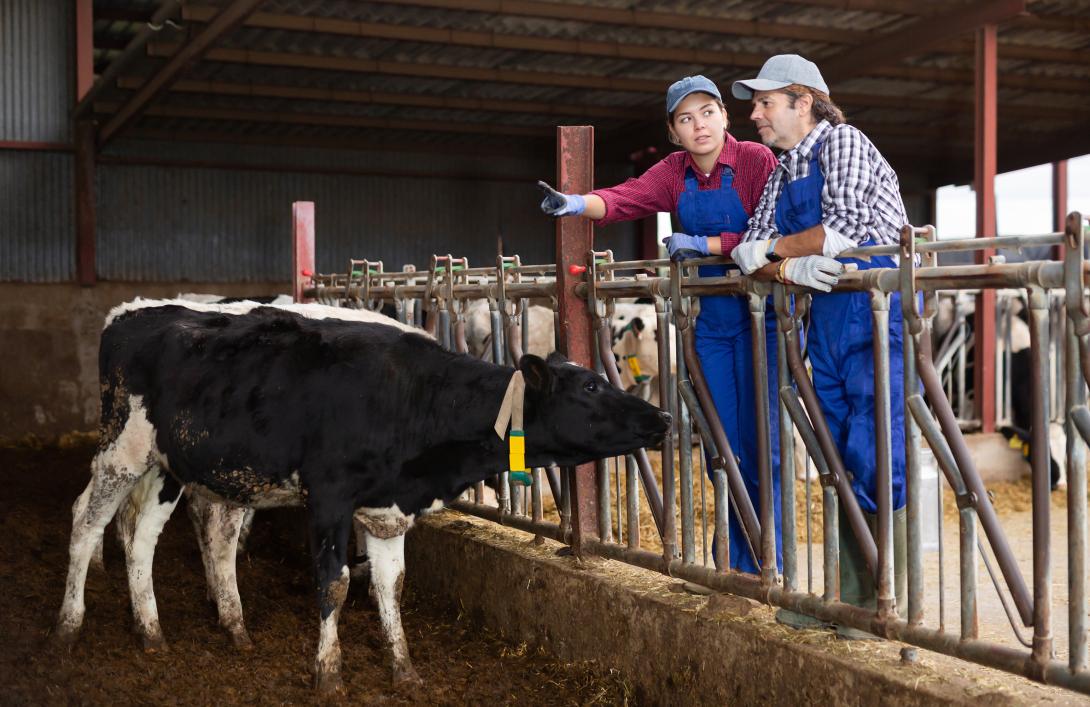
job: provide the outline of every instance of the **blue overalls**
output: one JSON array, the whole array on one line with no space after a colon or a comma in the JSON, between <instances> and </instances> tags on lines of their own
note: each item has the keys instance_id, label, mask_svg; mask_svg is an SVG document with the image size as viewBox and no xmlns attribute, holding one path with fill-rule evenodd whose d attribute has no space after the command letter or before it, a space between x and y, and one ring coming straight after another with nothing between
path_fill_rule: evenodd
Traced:
<instances>
[{"instance_id":1,"label":"blue overalls","mask_svg":"<svg viewBox=\"0 0 1090 707\"><path fill-rule=\"evenodd\" d=\"M702 296L695 328L695 347L719 417L735 454L754 509L759 509L757 437L750 317L747 298L735 296ZM733 170L724 165L720 189L700 191L696 177L690 168L686 170L685 189L678 199L677 214L683 230L690 235L717 236L723 233L740 233L745 231L749 218L733 185ZM778 416L776 404L776 318L770 297L766 319L768 382L772 458L777 566L782 567ZM759 572L735 514L729 516L729 557L731 568L755 574ZM701 266L698 274L703 277L724 276L728 266Z\"/></svg>"},{"instance_id":2,"label":"blue overalls","mask_svg":"<svg viewBox=\"0 0 1090 707\"><path fill-rule=\"evenodd\" d=\"M808 352L813 372L813 381L820 404L851 480L851 485L864 512L877 514L875 441L873 336L869 294L864 292L812 294ZM905 463L903 361L898 354L902 346L902 318L899 293L891 295L889 320L892 483L893 511L905 506ZM776 227L782 235L796 234L822 222L822 193L825 182L818 157L823 143L819 142L812 149L808 176L786 183L776 204ZM853 258L838 258L841 263L855 263L860 270L881 267L898 267L891 256L872 256L869 262Z\"/></svg>"}]
</instances>

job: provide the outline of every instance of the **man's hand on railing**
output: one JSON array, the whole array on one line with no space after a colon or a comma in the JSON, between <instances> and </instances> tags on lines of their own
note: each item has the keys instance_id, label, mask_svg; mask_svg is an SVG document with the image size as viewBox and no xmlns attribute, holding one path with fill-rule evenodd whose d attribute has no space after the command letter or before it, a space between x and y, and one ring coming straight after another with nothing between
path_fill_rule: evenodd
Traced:
<instances>
[{"instance_id":1,"label":"man's hand on railing","mask_svg":"<svg viewBox=\"0 0 1090 707\"><path fill-rule=\"evenodd\" d=\"M785 282L804 286L828 293L838 283L839 277L845 270L844 265L837 260L818 255L811 255L794 258L788 258L785 262L783 269Z\"/></svg>"}]
</instances>

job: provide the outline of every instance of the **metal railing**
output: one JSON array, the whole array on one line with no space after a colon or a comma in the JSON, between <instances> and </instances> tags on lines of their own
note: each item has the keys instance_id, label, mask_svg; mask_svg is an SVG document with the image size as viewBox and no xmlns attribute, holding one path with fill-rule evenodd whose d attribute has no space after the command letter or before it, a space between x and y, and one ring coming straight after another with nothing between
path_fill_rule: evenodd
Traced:
<instances>
[{"instance_id":1,"label":"metal railing","mask_svg":"<svg viewBox=\"0 0 1090 707\"><path fill-rule=\"evenodd\" d=\"M1090 694L1090 674L1087 670L1087 509L1086 444L1090 439L1086 389L1090 376L1090 323L1082 216L1071 214L1064 234L935 242L933 229L904 228L900 245L854 249L843 256L894 255L900 267L845 272L835 290L869 294L875 345L877 530L872 532L859 507L806 368L801 334L810 296L804 288L756 281L736 274L700 278L696 266L730 262L719 257L679 263L658 260L613 263L610 252L588 253L584 279L576 288L591 313L598 369L616 386L620 381L609 334L612 305L619 298L648 297L655 311L659 400L674 415L675 429L656 454L641 450L620 460L604 460L596 466L597 537L571 523L573 470L534 469L528 487L508 473L496 480L496 501L488 502L481 484L455 508L601 555L865 631ZM1014 550L1026 544L1023 535L1013 549L963 438L964 382L947 374L965 369L964 333L933 343L931 331L940 293L968 293L985 289L1025 293L1031 351L1032 427L1032 559L1028 583ZM500 258L494 267L470 268L466 260L437 255L426 272L384 273L380 264L352 260L348 275L315 275L306 295L330 304L373 307L390 303L401 321L413 321L408 312L426 312L422 324L449 348L465 352L465 302L477 298L489 302L493 360L516 363L526 348L527 300L556 301L555 266L524 266L515 258ZM729 440L717 416L692 340L701 295L745 296L750 306L754 361L765 361L764 321L767 298L772 295L777 319L777 405L757 395L759 503L753 508ZM1054 658L1048 421L1063 421L1066 429L1068 613L1066 662ZM926 441L955 497L958 521L958 630L947 630L947 585L941 529L937 563L924 564L922 517L936 501L941 524L943 500L923 497L921 436ZM894 589L890 359L900 355L904 364L907 515L907 607L897 607ZM854 535L877 590L877 608L865 609L839 601L839 533ZM1063 245L1064 260L936 266L937 252L1014 246ZM979 566L982 561L1019 645L980 638ZM821 505L811 504L809 475L805 475L804 557L798 541L794 427L821 484ZM778 414L783 566L777 568L769 418ZM728 516L735 513L760 575L727 570ZM903 350L889 350L890 301L899 292L904 325ZM814 563L813 513L822 512L821 568ZM653 548L642 547L641 511L651 515ZM768 371L760 362L753 370L755 390L766 390ZM933 596L925 583L938 577L938 614L925 610ZM1000 348L997 364L1009 361L1009 346ZM546 493L554 498L556 514L546 513ZM693 448L698 448L699 475L694 479ZM1003 304L999 317L1013 317L1012 307ZM817 572L825 579L817 594Z\"/></svg>"}]
</instances>

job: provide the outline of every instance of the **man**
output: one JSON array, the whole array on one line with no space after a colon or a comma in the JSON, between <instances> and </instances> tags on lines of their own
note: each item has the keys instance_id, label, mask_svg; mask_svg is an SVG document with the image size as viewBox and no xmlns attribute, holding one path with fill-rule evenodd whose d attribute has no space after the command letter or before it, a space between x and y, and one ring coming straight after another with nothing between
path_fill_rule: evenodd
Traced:
<instances>
[{"instance_id":1,"label":"man","mask_svg":"<svg viewBox=\"0 0 1090 707\"><path fill-rule=\"evenodd\" d=\"M751 117L764 144L783 151L745 233L730 255L744 272L771 279L792 271L781 261L817 254L831 259L850 247L897 244L901 227L908 222L895 172L863 132L846 123L816 65L796 54L770 57L756 78L734 82L732 93L737 98L754 102ZM812 297L808 350L820 403L851 480L851 485L874 530L877 510L874 405L873 337L868 293L815 293ZM905 592L905 473L902 361L898 355L903 337L898 294L890 302L890 372L895 579L898 609L903 609ZM876 589L843 513L840 518L841 600L859 606L875 607ZM896 266L894 259L884 256L865 261L841 257L840 263L855 262L859 269ZM811 260L834 279L843 267L825 259ZM844 637L861 637L858 632L840 629Z\"/></svg>"}]
</instances>

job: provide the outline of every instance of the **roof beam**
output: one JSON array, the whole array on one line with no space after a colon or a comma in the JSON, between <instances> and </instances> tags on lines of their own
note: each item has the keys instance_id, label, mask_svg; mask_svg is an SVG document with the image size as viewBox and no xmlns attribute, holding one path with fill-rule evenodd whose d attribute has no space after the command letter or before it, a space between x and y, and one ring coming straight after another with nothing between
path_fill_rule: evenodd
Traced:
<instances>
[{"instance_id":1,"label":"roof beam","mask_svg":"<svg viewBox=\"0 0 1090 707\"><path fill-rule=\"evenodd\" d=\"M152 36L158 33L152 26L162 28L166 20L177 16L181 3L177 0L165 0L151 17L128 42L120 55L114 58L95 82L87 94L81 97L74 111L75 118L81 117L91 104L114 79L138 57L143 56L143 50ZM103 46L101 42L97 42L96 46Z\"/></svg>"},{"instance_id":2,"label":"roof beam","mask_svg":"<svg viewBox=\"0 0 1090 707\"><path fill-rule=\"evenodd\" d=\"M400 62L279 52L264 52L230 49L215 49L208 52L205 58L210 61L245 64L256 66L276 66L350 72L520 84L586 89L651 93L661 95L669 85L669 80L639 79L568 74L533 71L454 66L431 63ZM972 71L910 67L889 67L873 72L876 76L934 83L971 85L973 81ZM1000 86L1040 91L1081 92L1085 91L1085 81L1077 79L1038 77L1008 73L1000 76ZM177 50L176 45L153 42L147 46L150 56L170 57Z\"/></svg>"},{"instance_id":3,"label":"roof beam","mask_svg":"<svg viewBox=\"0 0 1090 707\"><path fill-rule=\"evenodd\" d=\"M201 107L170 105L152 105L143 112L148 115L162 117L298 125L396 130L412 130L438 132L493 134L528 137L543 137L555 134L554 126L528 126L458 121L426 121L379 118L364 116L307 113L290 111L274 113L214 107ZM94 107L96 112L111 113L118 109L118 103L99 102Z\"/></svg>"},{"instance_id":4,"label":"roof beam","mask_svg":"<svg viewBox=\"0 0 1090 707\"><path fill-rule=\"evenodd\" d=\"M980 0L972 4L941 15L918 20L911 25L892 33L882 34L863 44L822 62L822 72L827 81L834 82L872 73L874 68L899 63L903 58L918 54L986 24L993 24L1014 18L1025 12L1025 0Z\"/></svg>"},{"instance_id":5,"label":"roof beam","mask_svg":"<svg viewBox=\"0 0 1090 707\"><path fill-rule=\"evenodd\" d=\"M294 86L187 80L178 80L171 88L171 92L190 93L339 102L495 112L526 113L532 114L613 119L645 118L660 117L660 111L648 109L622 110L615 107L535 101L518 101L438 96L418 94L371 91L360 91ZM136 89L142 84L141 78L123 77L117 81L120 89Z\"/></svg>"},{"instance_id":6,"label":"roof beam","mask_svg":"<svg viewBox=\"0 0 1090 707\"><path fill-rule=\"evenodd\" d=\"M103 146L122 129L146 109L154 98L204 55L219 38L233 29L258 7L262 0L234 0L219 13L200 33L177 52L108 120L100 132L98 138L99 147Z\"/></svg>"}]
</instances>

